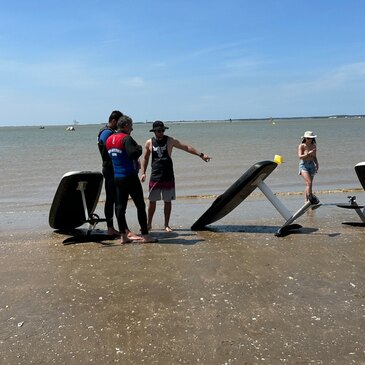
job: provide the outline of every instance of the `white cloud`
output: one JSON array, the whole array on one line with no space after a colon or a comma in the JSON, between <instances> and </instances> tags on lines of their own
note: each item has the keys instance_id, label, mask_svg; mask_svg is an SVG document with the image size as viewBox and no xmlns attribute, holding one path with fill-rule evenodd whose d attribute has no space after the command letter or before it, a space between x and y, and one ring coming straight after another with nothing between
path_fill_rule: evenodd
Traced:
<instances>
[{"instance_id":1,"label":"white cloud","mask_svg":"<svg viewBox=\"0 0 365 365\"><path fill-rule=\"evenodd\" d=\"M326 73L318 77L318 79L305 82L287 84L282 86L282 91L285 91L289 94L302 94L339 91L346 87L351 83L356 84L364 84L365 70L365 62L363 63L355 63L341 66Z\"/></svg>"}]
</instances>

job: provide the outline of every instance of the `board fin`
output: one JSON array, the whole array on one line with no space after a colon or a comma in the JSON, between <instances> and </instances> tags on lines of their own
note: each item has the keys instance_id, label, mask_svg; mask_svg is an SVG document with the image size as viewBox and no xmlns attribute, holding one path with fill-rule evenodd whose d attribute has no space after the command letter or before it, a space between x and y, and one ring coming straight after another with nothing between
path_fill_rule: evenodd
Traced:
<instances>
[{"instance_id":1,"label":"board fin","mask_svg":"<svg viewBox=\"0 0 365 365\"><path fill-rule=\"evenodd\" d=\"M275 234L276 237L283 237L289 234L302 228L302 226L298 224L291 224L284 226L279 229Z\"/></svg>"}]
</instances>

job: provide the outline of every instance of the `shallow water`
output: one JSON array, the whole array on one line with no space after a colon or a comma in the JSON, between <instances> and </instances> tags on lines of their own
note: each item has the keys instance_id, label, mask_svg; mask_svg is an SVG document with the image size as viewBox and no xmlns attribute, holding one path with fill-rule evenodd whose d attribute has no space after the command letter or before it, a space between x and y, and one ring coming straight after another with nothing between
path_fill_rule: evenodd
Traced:
<instances>
[{"instance_id":1,"label":"shallow water","mask_svg":"<svg viewBox=\"0 0 365 365\"><path fill-rule=\"evenodd\" d=\"M315 191L325 192L329 190L361 188L354 170L355 164L365 159L363 152L363 140L364 120L353 118L309 118L303 119L266 120L222 122L182 122L166 123L169 128L166 133L213 157L209 163L205 163L197 157L179 150L173 150L177 197L220 195L254 163L264 160L273 160L275 153L283 156L284 162L265 180L274 192L298 193L303 191L304 185L301 177L297 175L297 146L305 130L313 130L317 135L318 155L320 170L314 181ZM1 172L0 210L7 212L20 207L24 208L50 204L62 176L65 172L86 170L101 171L101 162L96 143L96 137L101 125L79 125L74 132L65 131L66 126L46 126L44 130L37 127L0 127ZM149 132L151 124L134 123L133 137L142 145L153 134ZM147 196L147 182L144 187Z\"/></svg>"}]
</instances>

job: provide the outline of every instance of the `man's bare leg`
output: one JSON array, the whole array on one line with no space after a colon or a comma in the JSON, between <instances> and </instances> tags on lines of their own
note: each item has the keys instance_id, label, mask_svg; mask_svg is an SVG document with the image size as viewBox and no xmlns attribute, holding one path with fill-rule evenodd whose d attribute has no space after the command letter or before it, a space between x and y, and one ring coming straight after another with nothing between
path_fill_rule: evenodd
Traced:
<instances>
[{"instance_id":1,"label":"man's bare leg","mask_svg":"<svg viewBox=\"0 0 365 365\"><path fill-rule=\"evenodd\" d=\"M155 202L150 201L149 203L148 210L148 215L147 224L148 230L151 230L152 228L152 222L153 218L156 208L156 202L154 201Z\"/></svg>"},{"instance_id":2,"label":"man's bare leg","mask_svg":"<svg viewBox=\"0 0 365 365\"><path fill-rule=\"evenodd\" d=\"M171 215L172 205L171 201L169 202L164 202L164 211L165 227L165 231L168 232L172 232L172 230L169 225L170 215Z\"/></svg>"}]
</instances>

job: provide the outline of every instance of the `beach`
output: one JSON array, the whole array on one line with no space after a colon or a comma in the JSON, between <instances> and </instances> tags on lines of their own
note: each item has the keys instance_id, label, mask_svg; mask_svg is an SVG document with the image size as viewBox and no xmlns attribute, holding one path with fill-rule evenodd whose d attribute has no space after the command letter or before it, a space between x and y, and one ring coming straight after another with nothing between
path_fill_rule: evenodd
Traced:
<instances>
[{"instance_id":1,"label":"beach","mask_svg":"<svg viewBox=\"0 0 365 365\"><path fill-rule=\"evenodd\" d=\"M5 364L84 364L88 363L163 364L364 364L364 246L365 232L363 228L342 225L345 215L340 209L328 205L309 212L297 221L304 227L298 233L280 238L273 236L284 220L274 212L268 201L258 197L247 202L247 208L263 210L260 221L251 217L242 206L235 213L212 226L212 231L192 232L185 214L186 209L197 215L212 203L209 199L198 200L193 205L189 199L176 200L174 220L179 223L173 233L165 233L156 227L151 233L160 239L158 243L121 245L116 241L62 245L63 236L43 227L37 231L1 232L1 298L1 353ZM290 210L301 203L301 197L291 196L282 199ZM323 201L343 198L339 195L325 197ZM357 220L350 212L348 220Z\"/></svg>"},{"instance_id":2,"label":"beach","mask_svg":"<svg viewBox=\"0 0 365 365\"><path fill-rule=\"evenodd\" d=\"M174 160L178 187L171 218L173 233L162 232L162 206L158 203L152 235L159 239L159 243L121 245L117 240L64 245L63 240L68 236L55 232L47 223L53 196L62 175L68 170L100 170L100 160L84 135L82 144L76 144L78 132L50 134L41 146L34 138L30 154L25 144L21 161L2 160L3 167L0 216L0 276L1 284L0 307L0 350L4 364L235 364L365 364L363 339L365 334L364 315L365 307L364 228L341 224L346 221L360 221L355 212L338 208L334 204L348 202L347 195L356 195L359 204L365 203L365 195L353 170L355 163L362 161L362 138L358 132L359 121L347 125L350 140L346 139L345 153L336 157L336 166L330 164L334 157L330 147L344 136L323 135L329 124L311 120L303 126L288 121L282 131L257 129L262 145L249 132L234 139L235 131L226 139L219 139L228 124L190 126L170 125L180 138L214 157L208 165L193 156L177 153ZM298 133L308 129L323 131L319 145L321 171L315 179L315 189L323 205L306 213L296 221L304 228L283 238L274 235L285 221L263 195L256 191L227 216L211 225L207 231L191 232L190 227L221 193L253 163L281 154L285 162L276 169L266 182L290 211L295 212L303 203L304 184L297 175L295 153ZM127 220L133 230L138 231L135 207L129 202ZM145 126L136 126L136 139L141 143L145 138ZM95 212L103 216L103 192ZM244 131L254 131L252 122L244 124ZM11 143L2 145L4 153L13 147ZM278 143L279 136L291 144ZM105 224L100 223L97 228L105 231ZM94 126L91 135L98 129Z\"/></svg>"}]
</instances>

